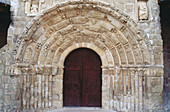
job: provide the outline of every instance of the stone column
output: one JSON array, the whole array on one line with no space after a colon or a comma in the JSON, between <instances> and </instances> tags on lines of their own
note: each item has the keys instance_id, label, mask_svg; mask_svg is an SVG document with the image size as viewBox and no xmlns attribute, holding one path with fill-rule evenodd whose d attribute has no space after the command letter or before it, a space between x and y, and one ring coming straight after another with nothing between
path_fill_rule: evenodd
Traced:
<instances>
[{"instance_id":1,"label":"stone column","mask_svg":"<svg viewBox=\"0 0 170 112\"><path fill-rule=\"evenodd\" d=\"M63 80L64 66L59 66L58 68L54 68L53 71L52 75L53 79L52 77L53 80L52 91L52 108L62 108L63 106Z\"/></svg>"},{"instance_id":2,"label":"stone column","mask_svg":"<svg viewBox=\"0 0 170 112\"><path fill-rule=\"evenodd\" d=\"M114 67L109 67L109 73L108 73L110 76L110 89L109 90L110 96L109 100L110 98L110 102L109 107L110 105L109 109L112 110L113 110L114 103L113 96L114 92L113 94L114 90L114 69L115 71Z\"/></svg>"},{"instance_id":3,"label":"stone column","mask_svg":"<svg viewBox=\"0 0 170 112\"><path fill-rule=\"evenodd\" d=\"M109 72L109 68L107 67L102 66L102 108L105 109L109 109L110 105L109 107L110 103L109 101L110 99L110 79Z\"/></svg>"}]
</instances>

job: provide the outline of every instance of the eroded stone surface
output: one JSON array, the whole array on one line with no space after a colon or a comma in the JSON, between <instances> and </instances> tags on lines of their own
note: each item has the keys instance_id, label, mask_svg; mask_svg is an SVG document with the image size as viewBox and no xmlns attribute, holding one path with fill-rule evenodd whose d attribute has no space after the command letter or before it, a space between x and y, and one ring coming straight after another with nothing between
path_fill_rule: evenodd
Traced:
<instances>
[{"instance_id":1,"label":"eroded stone surface","mask_svg":"<svg viewBox=\"0 0 170 112\"><path fill-rule=\"evenodd\" d=\"M11 0L11 9L14 13L13 18L14 18L13 25L10 26L8 34L8 45L0 50L0 107L2 111L30 110L59 109L63 108L63 83L64 61L68 54L72 51L79 48L88 48L93 50L100 56L102 63L102 108L107 109L121 111L155 111L158 107L160 110L162 104L163 70L162 41L160 34L159 12L159 8L156 0L137 1L133 0L99 0L74 0L70 1L60 0L55 1L53 0L19 0ZM102 110L94 110L98 112ZM144 8L138 8L144 6Z\"/></svg>"}]
</instances>

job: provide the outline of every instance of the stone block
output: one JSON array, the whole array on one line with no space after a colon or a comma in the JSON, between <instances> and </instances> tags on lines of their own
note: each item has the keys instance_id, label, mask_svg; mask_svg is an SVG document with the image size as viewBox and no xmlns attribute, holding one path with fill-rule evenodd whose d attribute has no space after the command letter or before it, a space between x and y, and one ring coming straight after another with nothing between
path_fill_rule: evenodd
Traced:
<instances>
[{"instance_id":1,"label":"stone block","mask_svg":"<svg viewBox=\"0 0 170 112\"><path fill-rule=\"evenodd\" d=\"M24 28L26 25L26 21L18 21L20 22L15 22L14 25L15 28Z\"/></svg>"},{"instance_id":2,"label":"stone block","mask_svg":"<svg viewBox=\"0 0 170 112\"><path fill-rule=\"evenodd\" d=\"M156 85L160 86L158 85L163 85L163 77L151 77L151 86L158 86Z\"/></svg>"},{"instance_id":3,"label":"stone block","mask_svg":"<svg viewBox=\"0 0 170 112\"><path fill-rule=\"evenodd\" d=\"M162 77L164 73L163 69L161 68L149 68L144 71L144 76L149 77Z\"/></svg>"},{"instance_id":4,"label":"stone block","mask_svg":"<svg viewBox=\"0 0 170 112\"><path fill-rule=\"evenodd\" d=\"M158 93L163 91L163 86L161 85L157 86L153 86L155 87L151 88L153 93Z\"/></svg>"},{"instance_id":5,"label":"stone block","mask_svg":"<svg viewBox=\"0 0 170 112\"><path fill-rule=\"evenodd\" d=\"M53 100L53 108L62 108L63 104L62 102L57 100Z\"/></svg>"},{"instance_id":6,"label":"stone block","mask_svg":"<svg viewBox=\"0 0 170 112\"><path fill-rule=\"evenodd\" d=\"M158 93L162 92L163 88L163 78L161 77L146 77L145 80L145 92L148 93L156 93L154 92Z\"/></svg>"},{"instance_id":7,"label":"stone block","mask_svg":"<svg viewBox=\"0 0 170 112\"><path fill-rule=\"evenodd\" d=\"M12 33L15 35L13 36L17 36L21 33L22 29L23 28L15 28L14 31L16 32Z\"/></svg>"},{"instance_id":8,"label":"stone block","mask_svg":"<svg viewBox=\"0 0 170 112\"><path fill-rule=\"evenodd\" d=\"M54 16L58 15L58 10L57 10L50 12L49 16L50 14L50 17L56 17Z\"/></svg>"},{"instance_id":9,"label":"stone block","mask_svg":"<svg viewBox=\"0 0 170 112\"><path fill-rule=\"evenodd\" d=\"M11 101L11 97L9 95L5 95L4 97L5 99L4 98L5 103L4 101L5 105L10 105Z\"/></svg>"},{"instance_id":10,"label":"stone block","mask_svg":"<svg viewBox=\"0 0 170 112\"><path fill-rule=\"evenodd\" d=\"M17 11L17 15L20 16L25 16L24 9L24 5L26 5L22 2L19 2L20 9Z\"/></svg>"},{"instance_id":11,"label":"stone block","mask_svg":"<svg viewBox=\"0 0 170 112\"><path fill-rule=\"evenodd\" d=\"M54 81L53 83L53 87L62 88L63 86L63 82L61 81Z\"/></svg>"},{"instance_id":12,"label":"stone block","mask_svg":"<svg viewBox=\"0 0 170 112\"><path fill-rule=\"evenodd\" d=\"M163 49L162 46L157 46L155 47L154 48L154 52L158 52L162 53Z\"/></svg>"},{"instance_id":13,"label":"stone block","mask_svg":"<svg viewBox=\"0 0 170 112\"><path fill-rule=\"evenodd\" d=\"M110 93L108 92L102 92L102 98L106 100L109 100L110 98Z\"/></svg>"},{"instance_id":14,"label":"stone block","mask_svg":"<svg viewBox=\"0 0 170 112\"><path fill-rule=\"evenodd\" d=\"M131 4L129 3L124 5L124 10L129 13L133 13L134 11L134 4Z\"/></svg>"},{"instance_id":15,"label":"stone block","mask_svg":"<svg viewBox=\"0 0 170 112\"><path fill-rule=\"evenodd\" d=\"M160 77L162 77L164 73L163 69L161 68L159 69L154 69L155 71L155 76Z\"/></svg>"},{"instance_id":16,"label":"stone block","mask_svg":"<svg viewBox=\"0 0 170 112\"><path fill-rule=\"evenodd\" d=\"M162 93L151 93L153 94L149 93L147 93L145 94L146 98L145 96L145 103L144 101L145 108L154 108L157 106L161 106L162 102ZM153 109L151 109L151 110L152 110Z\"/></svg>"},{"instance_id":17,"label":"stone block","mask_svg":"<svg viewBox=\"0 0 170 112\"><path fill-rule=\"evenodd\" d=\"M161 58L163 56L160 56L160 58L157 58L155 60L155 64L158 65L163 65L163 58Z\"/></svg>"},{"instance_id":18,"label":"stone block","mask_svg":"<svg viewBox=\"0 0 170 112\"><path fill-rule=\"evenodd\" d=\"M105 109L109 109L109 104L110 104L108 100L102 100L102 108Z\"/></svg>"},{"instance_id":19,"label":"stone block","mask_svg":"<svg viewBox=\"0 0 170 112\"><path fill-rule=\"evenodd\" d=\"M53 95L52 98L54 100L58 100L59 101L61 99L59 94L55 94L57 95Z\"/></svg>"},{"instance_id":20,"label":"stone block","mask_svg":"<svg viewBox=\"0 0 170 112\"><path fill-rule=\"evenodd\" d=\"M106 75L102 77L102 82L104 87L105 85L107 88L110 84L110 79L109 75Z\"/></svg>"},{"instance_id":21,"label":"stone block","mask_svg":"<svg viewBox=\"0 0 170 112\"><path fill-rule=\"evenodd\" d=\"M57 75L53 76L53 81L62 81L63 77L63 75Z\"/></svg>"}]
</instances>

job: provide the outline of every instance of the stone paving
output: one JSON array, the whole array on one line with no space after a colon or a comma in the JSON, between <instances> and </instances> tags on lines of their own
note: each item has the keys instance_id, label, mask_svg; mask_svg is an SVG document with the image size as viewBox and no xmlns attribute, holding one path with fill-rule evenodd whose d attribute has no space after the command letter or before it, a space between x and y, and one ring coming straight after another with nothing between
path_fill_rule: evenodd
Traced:
<instances>
[{"instance_id":1,"label":"stone paving","mask_svg":"<svg viewBox=\"0 0 170 112\"><path fill-rule=\"evenodd\" d=\"M98 108L89 108L83 107L81 108L66 108L54 110L48 111L48 112L116 112L118 111L110 110L106 110ZM47 111L43 111L43 112L47 112Z\"/></svg>"}]
</instances>

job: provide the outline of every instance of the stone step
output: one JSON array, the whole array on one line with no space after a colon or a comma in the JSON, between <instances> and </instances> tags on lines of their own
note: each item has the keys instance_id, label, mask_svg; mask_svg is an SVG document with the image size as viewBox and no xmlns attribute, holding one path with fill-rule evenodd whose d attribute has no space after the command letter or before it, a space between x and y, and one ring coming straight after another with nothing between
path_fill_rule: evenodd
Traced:
<instances>
[{"instance_id":1,"label":"stone step","mask_svg":"<svg viewBox=\"0 0 170 112\"><path fill-rule=\"evenodd\" d=\"M67 108L59 109L48 111L42 111L45 112L116 112L118 111L110 110L105 110L100 108L96 108L82 107L78 108L80 107L76 108Z\"/></svg>"}]
</instances>

